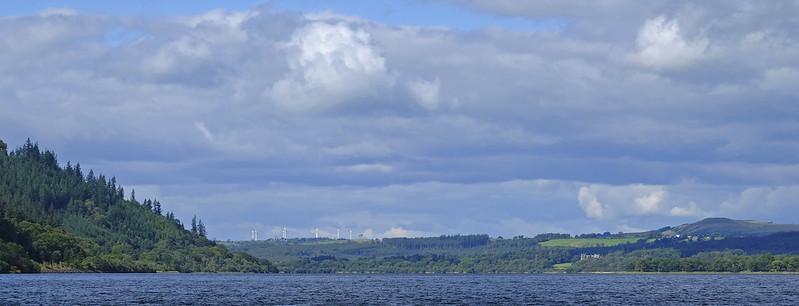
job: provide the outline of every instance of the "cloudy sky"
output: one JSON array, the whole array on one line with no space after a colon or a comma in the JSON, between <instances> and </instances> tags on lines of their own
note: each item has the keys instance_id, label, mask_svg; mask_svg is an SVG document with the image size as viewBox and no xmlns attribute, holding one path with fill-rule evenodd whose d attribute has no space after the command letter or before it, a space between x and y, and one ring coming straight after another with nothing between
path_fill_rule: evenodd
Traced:
<instances>
[{"instance_id":1,"label":"cloudy sky","mask_svg":"<svg viewBox=\"0 0 799 306\"><path fill-rule=\"evenodd\" d=\"M172 1L166 5L153 1L3 1L0 10L0 138L16 147L28 137L57 152L61 161L79 161L85 167L113 176L139 196L155 197L184 221L196 214L206 222L211 238L248 239L251 228L270 238L286 225L290 236L310 236L314 227L331 236L338 227L371 237L480 233L508 236L553 232L632 231L685 223L713 215L799 224L799 1L648 1L626 0L572 1L475 0L301 1Z\"/></svg>"}]
</instances>

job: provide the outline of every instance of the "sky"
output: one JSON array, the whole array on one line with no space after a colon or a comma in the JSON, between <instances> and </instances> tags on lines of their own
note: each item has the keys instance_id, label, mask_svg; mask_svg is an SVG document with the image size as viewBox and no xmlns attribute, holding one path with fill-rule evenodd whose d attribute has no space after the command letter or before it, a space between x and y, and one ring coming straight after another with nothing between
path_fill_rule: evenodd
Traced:
<instances>
[{"instance_id":1,"label":"sky","mask_svg":"<svg viewBox=\"0 0 799 306\"><path fill-rule=\"evenodd\" d=\"M206 223L211 238L243 240L256 228L262 238L276 237L285 225L291 237L311 236L315 227L324 236L334 236L337 228L370 238L481 233L506 237L551 232L629 232L687 223L711 216L799 223L799 71L799 1L645 1L623 0L574 1L518 0L290 1L11 1L0 2L0 137L14 147L29 138L57 152L60 162L80 162L83 168L114 176L139 198L156 198L185 222L195 214Z\"/></svg>"}]
</instances>

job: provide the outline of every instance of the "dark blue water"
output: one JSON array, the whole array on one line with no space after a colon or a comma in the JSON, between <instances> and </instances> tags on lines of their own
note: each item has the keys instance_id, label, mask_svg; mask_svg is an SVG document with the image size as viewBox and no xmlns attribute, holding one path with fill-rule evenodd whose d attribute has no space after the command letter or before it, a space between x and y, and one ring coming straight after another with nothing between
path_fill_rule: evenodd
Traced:
<instances>
[{"instance_id":1,"label":"dark blue water","mask_svg":"<svg viewBox=\"0 0 799 306\"><path fill-rule=\"evenodd\" d=\"M252 304L485 304L614 304L637 305L670 304L712 304L735 305L758 304L781 305L799 305L799 275L268 275L246 274L40 274L36 275L0 275L0 304L91 304L224 304L229 305Z\"/></svg>"}]
</instances>

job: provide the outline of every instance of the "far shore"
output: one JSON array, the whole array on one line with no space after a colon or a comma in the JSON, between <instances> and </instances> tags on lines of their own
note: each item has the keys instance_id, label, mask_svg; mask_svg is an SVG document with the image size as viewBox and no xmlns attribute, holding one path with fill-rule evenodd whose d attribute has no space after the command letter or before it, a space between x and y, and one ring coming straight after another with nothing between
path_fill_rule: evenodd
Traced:
<instances>
[{"instance_id":1,"label":"far shore","mask_svg":"<svg viewBox=\"0 0 799 306\"><path fill-rule=\"evenodd\" d=\"M12 274L229 274L270 274L293 275L323 275L327 274L344 275L556 275L660 275L799 275L799 272L710 272L706 271L688 272L648 272L626 271L610 271L582 272L572 273L560 271L530 272L492 273L477 273L447 272L441 273L431 272L409 273L392 273L370 272L344 272L322 273L288 273L284 272L272 273L221 272L198 272L184 273L176 271L136 272L101 272L72 269L47 269L37 273L9 273Z\"/></svg>"},{"instance_id":2,"label":"far shore","mask_svg":"<svg viewBox=\"0 0 799 306\"><path fill-rule=\"evenodd\" d=\"M614 271L610 272L590 272L568 273L564 274L601 274L605 275L610 274L633 275L656 275L663 274L686 275L799 275L799 272L752 272L748 271L736 272L719 272L705 271L683 272L649 272L627 271Z\"/></svg>"}]
</instances>

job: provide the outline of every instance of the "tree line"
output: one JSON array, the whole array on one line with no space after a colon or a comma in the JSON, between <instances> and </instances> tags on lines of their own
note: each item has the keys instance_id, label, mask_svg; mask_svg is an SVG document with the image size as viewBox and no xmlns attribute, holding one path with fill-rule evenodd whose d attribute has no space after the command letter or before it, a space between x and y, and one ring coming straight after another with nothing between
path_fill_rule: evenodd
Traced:
<instances>
[{"instance_id":1,"label":"tree line","mask_svg":"<svg viewBox=\"0 0 799 306\"><path fill-rule=\"evenodd\" d=\"M638 272L730 272L734 273L743 272L799 272L799 255L747 254L740 250L734 250L703 252L687 257L679 257L679 251L671 249L636 250L629 253L615 252L597 259L582 260L572 264L571 272L625 271Z\"/></svg>"},{"instance_id":2,"label":"tree line","mask_svg":"<svg viewBox=\"0 0 799 306\"><path fill-rule=\"evenodd\" d=\"M554 264L571 258L568 252L562 249L535 248L530 250L499 253L453 254L437 254L433 253L376 257L370 256L350 258L327 255L311 257L295 257L289 260L276 263L281 271L292 273L538 273L546 271Z\"/></svg>"}]
</instances>

